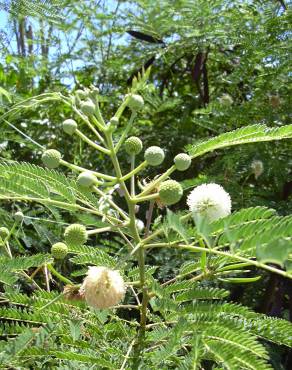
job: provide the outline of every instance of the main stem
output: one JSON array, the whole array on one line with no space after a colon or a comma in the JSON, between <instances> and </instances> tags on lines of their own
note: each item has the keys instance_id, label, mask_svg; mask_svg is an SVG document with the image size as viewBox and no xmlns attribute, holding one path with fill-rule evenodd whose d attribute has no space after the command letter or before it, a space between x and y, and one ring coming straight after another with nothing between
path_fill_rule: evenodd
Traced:
<instances>
[{"instance_id":1,"label":"main stem","mask_svg":"<svg viewBox=\"0 0 292 370\"><path fill-rule=\"evenodd\" d=\"M146 329L147 311L147 307L149 299L146 285L145 264L145 252L143 248L138 248L136 253L138 262L140 278L140 284L142 291L143 296L140 311L140 325L137 342L135 348L134 365L134 369L138 368L140 360L140 354L143 349ZM108 149L109 147L110 152L109 156L110 156L116 173L118 182L124 191L129 213L130 222L129 223L130 234L131 234L137 247L141 241L137 228L136 224L135 207L135 203L126 186L124 181L116 153L112 138L112 134L109 132L105 133Z\"/></svg>"}]
</instances>

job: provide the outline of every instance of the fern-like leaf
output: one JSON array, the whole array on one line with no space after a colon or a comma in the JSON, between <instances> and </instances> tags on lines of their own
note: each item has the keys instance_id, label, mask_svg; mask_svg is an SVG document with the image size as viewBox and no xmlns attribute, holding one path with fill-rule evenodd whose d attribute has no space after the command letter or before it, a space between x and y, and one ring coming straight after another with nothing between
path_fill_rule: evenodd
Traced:
<instances>
[{"instance_id":1,"label":"fern-like leaf","mask_svg":"<svg viewBox=\"0 0 292 370\"><path fill-rule=\"evenodd\" d=\"M216 137L210 139L206 141L201 142L197 144L189 145L187 148L188 153L194 158L202 155L208 152L211 152L217 149L243 144L259 142L271 141L292 138L292 125L288 125L278 128L269 128L265 125L260 124L256 124L238 129L230 132L224 133Z\"/></svg>"}]
</instances>

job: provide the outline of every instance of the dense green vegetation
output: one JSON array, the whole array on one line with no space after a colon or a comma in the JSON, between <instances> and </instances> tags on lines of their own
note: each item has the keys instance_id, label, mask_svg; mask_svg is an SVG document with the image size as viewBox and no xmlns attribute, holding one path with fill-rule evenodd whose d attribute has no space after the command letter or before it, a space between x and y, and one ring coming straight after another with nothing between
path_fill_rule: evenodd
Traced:
<instances>
[{"instance_id":1,"label":"dense green vegetation","mask_svg":"<svg viewBox=\"0 0 292 370\"><path fill-rule=\"evenodd\" d=\"M0 362L2 369L236 369L292 369L292 206L291 44L291 5L289 1L190 0L170 1L81 1L0 0L0 19L6 20L0 28Z\"/></svg>"}]
</instances>

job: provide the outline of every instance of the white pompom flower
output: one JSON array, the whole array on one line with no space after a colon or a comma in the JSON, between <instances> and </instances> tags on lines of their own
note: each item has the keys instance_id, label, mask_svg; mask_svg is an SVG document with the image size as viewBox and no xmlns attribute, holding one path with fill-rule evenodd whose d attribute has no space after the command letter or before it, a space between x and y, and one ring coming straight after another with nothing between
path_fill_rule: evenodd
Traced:
<instances>
[{"instance_id":1,"label":"white pompom flower","mask_svg":"<svg viewBox=\"0 0 292 370\"><path fill-rule=\"evenodd\" d=\"M231 213L231 199L229 194L224 190L222 186L214 183L208 184L203 184L193 189L189 195L187 199L187 204L190 210L194 215L198 215L202 217L206 217L209 222L225 217Z\"/></svg>"},{"instance_id":2,"label":"white pompom flower","mask_svg":"<svg viewBox=\"0 0 292 370\"><path fill-rule=\"evenodd\" d=\"M118 304L124 297L126 291L126 287L123 279L119 272L102 266L90 266L89 269L81 287L80 288L79 292L85 299L88 304L93 307L98 309L102 309L109 308Z\"/></svg>"},{"instance_id":3,"label":"white pompom flower","mask_svg":"<svg viewBox=\"0 0 292 370\"><path fill-rule=\"evenodd\" d=\"M264 171L264 166L262 161L258 160L254 160L251 164L251 168L254 174L256 180Z\"/></svg>"},{"instance_id":4,"label":"white pompom flower","mask_svg":"<svg viewBox=\"0 0 292 370\"><path fill-rule=\"evenodd\" d=\"M136 221L136 226L139 233L142 233L145 228L144 222L142 220L138 219Z\"/></svg>"}]
</instances>

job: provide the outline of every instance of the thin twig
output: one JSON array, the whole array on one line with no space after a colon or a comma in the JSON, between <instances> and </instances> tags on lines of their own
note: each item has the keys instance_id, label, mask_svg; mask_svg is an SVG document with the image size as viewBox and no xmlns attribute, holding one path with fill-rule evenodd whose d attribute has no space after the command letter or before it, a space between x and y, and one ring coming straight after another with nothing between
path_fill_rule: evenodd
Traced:
<instances>
[{"instance_id":1,"label":"thin twig","mask_svg":"<svg viewBox=\"0 0 292 370\"><path fill-rule=\"evenodd\" d=\"M50 283L49 272L46 265L45 264L43 270L44 272L46 284L46 288L49 293L50 291Z\"/></svg>"},{"instance_id":2,"label":"thin twig","mask_svg":"<svg viewBox=\"0 0 292 370\"><path fill-rule=\"evenodd\" d=\"M120 369L120 370L124 370L128 359L136 340L134 338L130 345L128 350L125 356L125 358Z\"/></svg>"},{"instance_id":3,"label":"thin twig","mask_svg":"<svg viewBox=\"0 0 292 370\"><path fill-rule=\"evenodd\" d=\"M146 214L146 221L147 219L145 231L144 238L145 240L148 236L150 231L150 229L152 218L155 202L155 200L151 200L150 199L149 208Z\"/></svg>"},{"instance_id":4,"label":"thin twig","mask_svg":"<svg viewBox=\"0 0 292 370\"><path fill-rule=\"evenodd\" d=\"M134 286L130 286L130 288L132 291L134 295L137 302L138 306L141 306L141 303L138 296L135 291L133 287Z\"/></svg>"}]
</instances>

